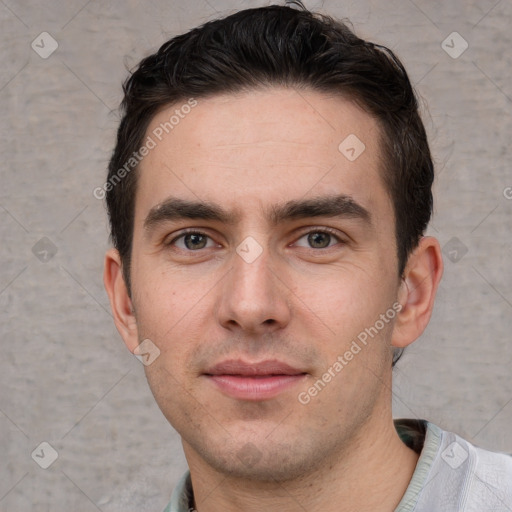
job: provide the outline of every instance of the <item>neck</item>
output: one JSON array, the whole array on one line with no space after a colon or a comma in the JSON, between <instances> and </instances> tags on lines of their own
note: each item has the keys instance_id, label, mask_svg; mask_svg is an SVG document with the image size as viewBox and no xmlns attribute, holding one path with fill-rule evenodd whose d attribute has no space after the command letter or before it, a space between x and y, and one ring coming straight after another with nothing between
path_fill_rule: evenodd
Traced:
<instances>
[{"instance_id":1,"label":"neck","mask_svg":"<svg viewBox=\"0 0 512 512\"><path fill-rule=\"evenodd\" d=\"M393 512L406 491L417 463L419 456L402 442L396 431L390 413L389 420L384 423L376 421L374 417L359 430L357 438L352 440L349 446L336 451L322 467L295 480L284 482L265 482L235 478L217 472L196 457L188 457L195 498L195 509L199 512L233 512L242 510L249 512L265 510L269 512L290 512L317 511L328 512L369 511Z\"/></svg>"}]
</instances>

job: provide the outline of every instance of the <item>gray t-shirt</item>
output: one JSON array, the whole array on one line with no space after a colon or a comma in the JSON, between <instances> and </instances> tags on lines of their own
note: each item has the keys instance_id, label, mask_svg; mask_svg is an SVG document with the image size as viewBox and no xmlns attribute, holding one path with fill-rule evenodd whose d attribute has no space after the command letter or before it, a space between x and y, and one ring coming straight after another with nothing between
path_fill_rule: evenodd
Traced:
<instances>
[{"instance_id":1,"label":"gray t-shirt","mask_svg":"<svg viewBox=\"0 0 512 512\"><path fill-rule=\"evenodd\" d=\"M512 456L508 454L492 452L475 446L452 432L445 431L425 420L403 419L395 419L395 427L403 442L421 455L408 487L395 512L512 512ZM187 471L174 490L170 502L163 512L193 512L193 494L189 470Z\"/></svg>"}]
</instances>

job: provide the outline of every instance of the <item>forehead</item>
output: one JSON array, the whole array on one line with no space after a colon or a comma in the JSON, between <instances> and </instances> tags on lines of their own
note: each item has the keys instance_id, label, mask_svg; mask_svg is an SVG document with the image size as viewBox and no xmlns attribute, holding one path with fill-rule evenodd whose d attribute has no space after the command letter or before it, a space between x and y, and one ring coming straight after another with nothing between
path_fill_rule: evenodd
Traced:
<instances>
[{"instance_id":1,"label":"forehead","mask_svg":"<svg viewBox=\"0 0 512 512\"><path fill-rule=\"evenodd\" d=\"M153 118L145 135L155 145L140 163L136 207L136 219L169 196L212 201L229 208L246 210L255 205L263 210L271 204L310 196L341 193L352 197L370 209L380 205L384 209L389 207L389 199L380 176L381 154L377 121L348 99L317 92L286 88L271 88L199 99L193 108L185 107L192 103L186 100L164 109Z\"/></svg>"}]
</instances>

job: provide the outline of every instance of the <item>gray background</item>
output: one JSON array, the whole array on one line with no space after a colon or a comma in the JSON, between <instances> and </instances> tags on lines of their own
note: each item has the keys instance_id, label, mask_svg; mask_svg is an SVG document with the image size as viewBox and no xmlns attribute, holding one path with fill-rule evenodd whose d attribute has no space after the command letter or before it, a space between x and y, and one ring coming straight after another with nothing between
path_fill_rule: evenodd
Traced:
<instances>
[{"instance_id":1,"label":"gray background","mask_svg":"<svg viewBox=\"0 0 512 512\"><path fill-rule=\"evenodd\" d=\"M1 110L0 273L1 356L0 365L0 511L159 511L167 504L173 486L186 467L179 439L158 409L146 384L142 364L126 350L114 327L102 281L103 255L108 246L105 206L91 194L94 188L102 185L118 119L116 110L121 98L121 83L130 67L170 37L214 17L267 2L196 0L187 3L176 0L128 1L70 0L50 3L0 0L0 106ZM332 2L306 2L307 7L351 19L358 34L391 47L402 58L423 100L423 111L437 165L435 216L428 232L438 237L444 248L446 268L432 321L424 336L409 348L395 371L393 415L426 418L488 449L512 452L512 342L512 239L511 235L512 201L503 194L512 184L511 162L512 94L512 0L450 1L417 0ZM44 440L58 451L58 459L46 470L38 466L30 454ZM56 51L44 60L30 45L45 30L59 43ZM453 59L441 44L455 30L470 45L462 55ZM462 47L453 37L445 42L456 50Z\"/></svg>"}]
</instances>

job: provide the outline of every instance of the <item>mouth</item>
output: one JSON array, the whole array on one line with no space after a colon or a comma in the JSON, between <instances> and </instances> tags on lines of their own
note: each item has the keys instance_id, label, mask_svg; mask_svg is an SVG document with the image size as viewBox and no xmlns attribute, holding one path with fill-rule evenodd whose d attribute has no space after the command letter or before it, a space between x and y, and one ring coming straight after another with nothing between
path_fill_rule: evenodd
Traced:
<instances>
[{"instance_id":1,"label":"mouth","mask_svg":"<svg viewBox=\"0 0 512 512\"><path fill-rule=\"evenodd\" d=\"M307 373L304 371L277 360L267 360L255 363L251 363L240 360L226 360L205 371L204 376L224 394L235 399L258 401L269 399L274 397L303 381Z\"/></svg>"}]
</instances>

